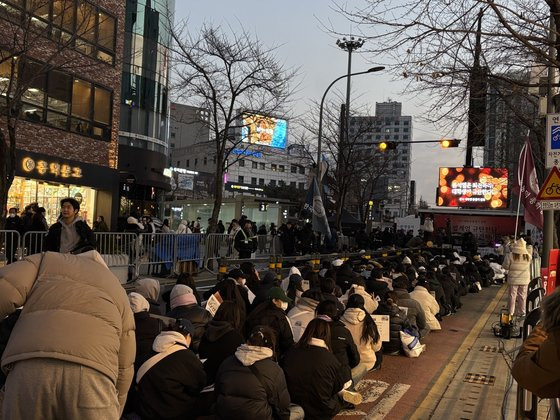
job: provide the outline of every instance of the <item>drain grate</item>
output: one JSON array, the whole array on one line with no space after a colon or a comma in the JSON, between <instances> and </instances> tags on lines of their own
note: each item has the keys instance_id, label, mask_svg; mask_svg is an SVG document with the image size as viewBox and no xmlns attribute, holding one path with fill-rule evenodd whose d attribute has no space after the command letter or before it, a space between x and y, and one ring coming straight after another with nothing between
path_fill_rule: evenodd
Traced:
<instances>
[{"instance_id":1,"label":"drain grate","mask_svg":"<svg viewBox=\"0 0 560 420\"><path fill-rule=\"evenodd\" d=\"M482 346L480 349L480 351L487 352L492 352L496 353L497 352L501 353L503 351L497 347L493 346Z\"/></svg>"},{"instance_id":2,"label":"drain grate","mask_svg":"<svg viewBox=\"0 0 560 420\"><path fill-rule=\"evenodd\" d=\"M467 373L465 377L464 382L479 384L486 385L493 385L495 381L495 376L484 375L480 374L472 373Z\"/></svg>"}]
</instances>

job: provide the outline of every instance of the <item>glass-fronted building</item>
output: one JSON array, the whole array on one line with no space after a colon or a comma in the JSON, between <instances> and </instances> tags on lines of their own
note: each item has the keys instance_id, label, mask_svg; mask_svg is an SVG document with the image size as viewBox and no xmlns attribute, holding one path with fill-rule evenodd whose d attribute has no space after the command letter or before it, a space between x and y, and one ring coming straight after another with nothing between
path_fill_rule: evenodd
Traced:
<instances>
[{"instance_id":1,"label":"glass-fronted building","mask_svg":"<svg viewBox=\"0 0 560 420\"><path fill-rule=\"evenodd\" d=\"M121 108L119 138L120 216L150 214L157 215L159 197L164 191L169 189L169 179L162 174L167 165L168 145L168 114L169 48L171 44L170 24L174 10L174 0L126 0L125 23L124 56L121 92Z\"/></svg>"}]
</instances>

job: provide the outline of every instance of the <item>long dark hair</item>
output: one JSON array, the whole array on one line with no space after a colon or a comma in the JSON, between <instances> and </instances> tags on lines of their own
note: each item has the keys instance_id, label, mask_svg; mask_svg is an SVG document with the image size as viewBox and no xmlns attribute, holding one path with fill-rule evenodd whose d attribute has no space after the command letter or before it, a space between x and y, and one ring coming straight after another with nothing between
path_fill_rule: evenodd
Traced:
<instances>
[{"instance_id":1,"label":"long dark hair","mask_svg":"<svg viewBox=\"0 0 560 420\"><path fill-rule=\"evenodd\" d=\"M215 321L224 321L229 322L232 327L237 330L241 330L242 325L242 321L241 314L239 307L236 303L230 300L227 300L222 302L217 311L213 319Z\"/></svg>"},{"instance_id":2,"label":"long dark hair","mask_svg":"<svg viewBox=\"0 0 560 420\"><path fill-rule=\"evenodd\" d=\"M362 330L361 342L368 344L371 340L375 344L380 338L379 332L375 322L368 312L365 310L364 305L365 302L363 297L358 294L351 294L348 300L347 306L347 310L350 308L357 308L362 310L365 314L364 322Z\"/></svg>"},{"instance_id":3,"label":"long dark hair","mask_svg":"<svg viewBox=\"0 0 560 420\"><path fill-rule=\"evenodd\" d=\"M308 324L302 336L298 342L294 347L301 348L306 348L310 347L310 340L313 338L319 339L324 341L330 352L331 350L331 330L330 323L322 319L315 318Z\"/></svg>"}]
</instances>

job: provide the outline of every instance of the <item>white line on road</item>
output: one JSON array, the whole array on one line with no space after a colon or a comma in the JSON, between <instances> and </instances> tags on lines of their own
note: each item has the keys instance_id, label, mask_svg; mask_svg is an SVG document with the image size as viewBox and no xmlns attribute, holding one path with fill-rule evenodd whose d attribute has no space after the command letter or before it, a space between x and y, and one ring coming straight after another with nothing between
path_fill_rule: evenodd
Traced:
<instances>
[{"instance_id":1,"label":"white line on road","mask_svg":"<svg viewBox=\"0 0 560 420\"><path fill-rule=\"evenodd\" d=\"M388 383L381 381L365 379L357 383L356 390L362 394L363 399L363 403L370 403L374 402L388 389L389 385Z\"/></svg>"},{"instance_id":2,"label":"white line on road","mask_svg":"<svg viewBox=\"0 0 560 420\"><path fill-rule=\"evenodd\" d=\"M372 408L369 412L365 418L368 420L380 420L385 418L386 416L407 391L411 386L407 384L395 384L387 393L381 401Z\"/></svg>"}]
</instances>

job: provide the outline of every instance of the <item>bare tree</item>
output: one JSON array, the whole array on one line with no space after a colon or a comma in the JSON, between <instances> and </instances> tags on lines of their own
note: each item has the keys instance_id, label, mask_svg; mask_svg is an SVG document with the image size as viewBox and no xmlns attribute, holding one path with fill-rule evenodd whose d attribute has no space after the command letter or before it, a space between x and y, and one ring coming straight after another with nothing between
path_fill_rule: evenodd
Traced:
<instances>
[{"instance_id":1,"label":"bare tree","mask_svg":"<svg viewBox=\"0 0 560 420\"><path fill-rule=\"evenodd\" d=\"M92 22L95 22L95 9L84 1L75 8L72 0L59 1L50 13L51 0L29 0L24 10L4 3L0 11L0 191L0 229L4 227L8 194L15 176L16 152L19 123L22 118L33 120L34 116L32 111L23 109L25 102L32 103L37 95L44 95L43 89L47 73L54 70L71 71L92 64L76 51L81 49L79 37L87 39L89 34L93 29ZM73 27L75 10L76 11L76 21Z\"/></svg>"},{"instance_id":2,"label":"bare tree","mask_svg":"<svg viewBox=\"0 0 560 420\"><path fill-rule=\"evenodd\" d=\"M174 65L177 81L175 88L175 96L184 99L187 103L210 110L210 141L215 145L216 166L214 196L214 203L209 229L212 232L217 223L223 195L223 177L227 169L239 158L231 152L238 147L246 148L248 144L241 136L242 120L245 113L252 112L266 117L270 116L281 117L285 115L292 92L291 84L295 75L295 71L286 69L275 55L276 49L265 47L259 39L244 30L235 32L231 27L226 31L218 26L206 25L195 35L188 32L187 23L183 23L173 32L174 46Z\"/></svg>"}]
</instances>

